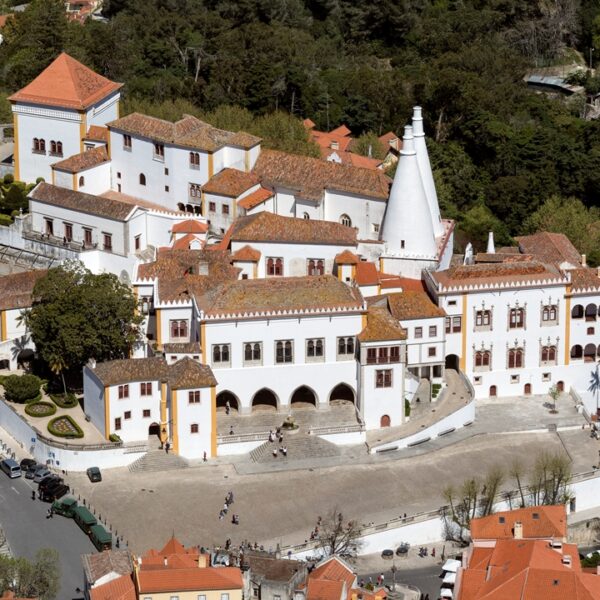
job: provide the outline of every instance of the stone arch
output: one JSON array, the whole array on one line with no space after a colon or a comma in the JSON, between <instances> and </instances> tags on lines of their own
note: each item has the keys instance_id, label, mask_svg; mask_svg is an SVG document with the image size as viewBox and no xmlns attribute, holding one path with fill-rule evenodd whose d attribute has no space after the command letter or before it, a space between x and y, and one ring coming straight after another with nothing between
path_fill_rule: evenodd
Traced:
<instances>
[{"instance_id":1,"label":"stone arch","mask_svg":"<svg viewBox=\"0 0 600 600\"><path fill-rule=\"evenodd\" d=\"M216 402L217 410L222 412L226 411L227 402L229 402L230 410L232 411L239 412L240 405L238 397L227 389L217 394L216 398Z\"/></svg>"},{"instance_id":2,"label":"stone arch","mask_svg":"<svg viewBox=\"0 0 600 600\"><path fill-rule=\"evenodd\" d=\"M597 305L593 303L591 303L586 306L585 311L585 320L588 321L595 321L597 317L598 311Z\"/></svg>"},{"instance_id":3,"label":"stone arch","mask_svg":"<svg viewBox=\"0 0 600 600\"><path fill-rule=\"evenodd\" d=\"M329 397L329 402L336 401L342 403L350 402L354 404L356 399L355 393L352 387L345 383L340 383L331 390Z\"/></svg>"},{"instance_id":4,"label":"stone arch","mask_svg":"<svg viewBox=\"0 0 600 600\"><path fill-rule=\"evenodd\" d=\"M156 422L153 422L153 423L149 425L148 432L148 437L155 436L160 439L160 432L161 434L160 424Z\"/></svg>"},{"instance_id":5,"label":"stone arch","mask_svg":"<svg viewBox=\"0 0 600 600\"><path fill-rule=\"evenodd\" d=\"M252 401L252 407L253 413L255 410L264 411L273 410L277 411L279 406L279 400L276 394L271 390L267 388L262 388L254 394Z\"/></svg>"},{"instance_id":6,"label":"stone arch","mask_svg":"<svg viewBox=\"0 0 600 600\"><path fill-rule=\"evenodd\" d=\"M526 383L524 386L524 395L531 395L532 391L532 388L530 383Z\"/></svg>"},{"instance_id":7,"label":"stone arch","mask_svg":"<svg viewBox=\"0 0 600 600\"><path fill-rule=\"evenodd\" d=\"M311 405L312 407L316 408L318 404L318 397L314 390L308 386L302 385L295 390L292 394L289 402L291 407L293 404L301 405L296 408L303 408L307 405Z\"/></svg>"},{"instance_id":8,"label":"stone arch","mask_svg":"<svg viewBox=\"0 0 600 600\"><path fill-rule=\"evenodd\" d=\"M448 369L452 369L458 371L459 371L459 367L460 361L458 356L454 354L451 354L446 356L445 361L445 368Z\"/></svg>"},{"instance_id":9,"label":"stone arch","mask_svg":"<svg viewBox=\"0 0 600 600\"><path fill-rule=\"evenodd\" d=\"M574 319L579 319L583 318L584 314L584 309L582 305L578 304L572 307L571 316Z\"/></svg>"},{"instance_id":10,"label":"stone arch","mask_svg":"<svg viewBox=\"0 0 600 600\"><path fill-rule=\"evenodd\" d=\"M491 385L489 389L489 396L492 397L496 397L497 395L497 386L495 385Z\"/></svg>"},{"instance_id":11,"label":"stone arch","mask_svg":"<svg viewBox=\"0 0 600 600\"><path fill-rule=\"evenodd\" d=\"M583 350L581 345L577 344L573 346L572 346L570 351L570 355L571 359L581 359L583 356Z\"/></svg>"}]
</instances>

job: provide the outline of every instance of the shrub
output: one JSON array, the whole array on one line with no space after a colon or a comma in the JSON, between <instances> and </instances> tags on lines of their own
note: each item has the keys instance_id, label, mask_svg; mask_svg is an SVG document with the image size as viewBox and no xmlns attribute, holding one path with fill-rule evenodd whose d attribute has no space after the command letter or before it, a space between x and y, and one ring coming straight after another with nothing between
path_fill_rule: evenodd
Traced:
<instances>
[{"instance_id":1,"label":"shrub","mask_svg":"<svg viewBox=\"0 0 600 600\"><path fill-rule=\"evenodd\" d=\"M411 406L409 401L408 398L405 398L405 404L404 402L405 408L405 417L410 417L411 411Z\"/></svg>"},{"instance_id":2,"label":"shrub","mask_svg":"<svg viewBox=\"0 0 600 600\"><path fill-rule=\"evenodd\" d=\"M5 226L7 227L11 225L13 221L11 216L9 215L4 214L0 214L0 226Z\"/></svg>"},{"instance_id":3,"label":"shrub","mask_svg":"<svg viewBox=\"0 0 600 600\"><path fill-rule=\"evenodd\" d=\"M114 442L120 442L122 441L119 435L113 433L109 435L109 441Z\"/></svg>"},{"instance_id":4,"label":"shrub","mask_svg":"<svg viewBox=\"0 0 600 600\"><path fill-rule=\"evenodd\" d=\"M13 183L14 181L14 175L10 173L6 173L3 179L4 184L9 185Z\"/></svg>"},{"instance_id":5,"label":"shrub","mask_svg":"<svg viewBox=\"0 0 600 600\"><path fill-rule=\"evenodd\" d=\"M72 408L78 405L78 400L76 396L72 393L67 393L67 395L61 394L50 394L51 400L58 406L62 408Z\"/></svg>"},{"instance_id":6,"label":"shrub","mask_svg":"<svg viewBox=\"0 0 600 600\"><path fill-rule=\"evenodd\" d=\"M80 438L84 437L84 433L75 421L68 415L61 415L63 416L56 417L49 422L47 428L51 434L59 437L70 438Z\"/></svg>"},{"instance_id":7,"label":"shrub","mask_svg":"<svg viewBox=\"0 0 600 600\"><path fill-rule=\"evenodd\" d=\"M56 406L48 402L41 402L32 402L27 404L25 408L25 412L30 416L35 417L46 417L55 414L57 410Z\"/></svg>"},{"instance_id":8,"label":"shrub","mask_svg":"<svg viewBox=\"0 0 600 600\"><path fill-rule=\"evenodd\" d=\"M21 376L14 375L10 375L6 377L3 383L6 399L13 402L20 403L31 402L38 398L40 391L41 382L39 378L33 375L26 374Z\"/></svg>"}]
</instances>

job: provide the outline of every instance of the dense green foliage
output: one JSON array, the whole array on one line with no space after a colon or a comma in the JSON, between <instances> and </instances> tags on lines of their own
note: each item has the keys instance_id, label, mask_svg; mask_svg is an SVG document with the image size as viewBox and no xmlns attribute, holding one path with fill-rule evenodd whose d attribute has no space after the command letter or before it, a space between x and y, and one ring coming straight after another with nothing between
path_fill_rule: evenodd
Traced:
<instances>
[{"instance_id":1,"label":"dense green foliage","mask_svg":"<svg viewBox=\"0 0 600 600\"><path fill-rule=\"evenodd\" d=\"M3 555L0 556L0 593L4 594L7 590L13 591L18 598L37 598L41 600L53 600L58 593L60 582L60 567L58 551L51 549L41 549L36 553L35 558L31 561L25 558L15 558Z\"/></svg>"},{"instance_id":2,"label":"dense green foliage","mask_svg":"<svg viewBox=\"0 0 600 600\"><path fill-rule=\"evenodd\" d=\"M14 375L10 375L5 378L2 385L4 387L6 399L13 402L20 403L30 402L39 397L40 393L41 381L38 377L28 374L20 376Z\"/></svg>"},{"instance_id":3,"label":"dense green foliage","mask_svg":"<svg viewBox=\"0 0 600 600\"><path fill-rule=\"evenodd\" d=\"M133 343L139 338L138 327L141 318L136 315L136 301L131 289L112 274L94 275L77 263L66 264L48 271L47 275L36 283L34 290L34 301L31 309L23 315L39 355L56 375L63 375L65 371L79 372L85 363L91 358L100 361L128 357Z\"/></svg>"},{"instance_id":4,"label":"dense green foliage","mask_svg":"<svg viewBox=\"0 0 600 600\"><path fill-rule=\"evenodd\" d=\"M298 152L314 153L298 120L307 116L325 130L346 122L355 135L370 134L360 142L363 153L372 139L388 130L400 132L416 102L423 105L443 214L460 220L460 244L469 239L481 248L490 227L503 242L527 230L529 217L551 197L576 198L586 207L600 205L600 123L581 120L582 96L568 101L546 97L528 90L522 78L530 68L563 62L588 63L590 46L596 45L595 60L600 54L600 0L335 0L106 0L105 11L109 23L89 21L83 26L66 22L62 0L33 0L29 8L3 28L4 42L0 47L0 71L8 92L27 83L63 49L111 79L124 82L127 107L177 119L183 111L196 113L222 127L246 129L265 138L265 145ZM584 74L584 84L590 92L600 88L599 78Z\"/></svg>"}]
</instances>

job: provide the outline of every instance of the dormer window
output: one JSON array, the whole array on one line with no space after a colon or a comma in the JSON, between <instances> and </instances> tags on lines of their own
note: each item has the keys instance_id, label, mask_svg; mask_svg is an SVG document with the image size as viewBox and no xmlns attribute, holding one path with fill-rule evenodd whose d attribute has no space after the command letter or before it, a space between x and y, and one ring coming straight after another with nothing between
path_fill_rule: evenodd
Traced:
<instances>
[{"instance_id":1,"label":"dormer window","mask_svg":"<svg viewBox=\"0 0 600 600\"><path fill-rule=\"evenodd\" d=\"M332 141L330 147L331 149L335 150L339 150L339 142L336 141Z\"/></svg>"}]
</instances>

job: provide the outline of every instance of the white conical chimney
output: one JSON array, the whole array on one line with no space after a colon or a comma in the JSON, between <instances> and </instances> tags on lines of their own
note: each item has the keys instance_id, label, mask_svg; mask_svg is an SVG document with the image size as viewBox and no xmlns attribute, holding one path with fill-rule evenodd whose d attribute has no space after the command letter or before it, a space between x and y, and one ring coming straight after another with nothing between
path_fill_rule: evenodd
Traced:
<instances>
[{"instance_id":1,"label":"white conical chimney","mask_svg":"<svg viewBox=\"0 0 600 600\"><path fill-rule=\"evenodd\" d=\"M444 229L441 218L436 189L427 149L423 124L422 108L416 105L413 109L412 128L413 126L414 143L424 188L432 217L432 224L435 237L439 237L444 234Z\"/></svg>"},{"instance_id":2,"label":"white conical chimney","mask_svg":"<svg viewBox=\"0 0 600 600\"><path fill-rule=\"evenodd\" d=\"M495 249L494 236L493 231L490 231L488 235L488 239L486 253L491 254L495 254Z\"/></svg>"},{"instance_id":3,"label":"white conical chimney","mask_svg":"<svg viewBox=\"0 0 600 600\"><path fill-rule=\"evenodd\" d=\"M473 264L473 248L471 243L469 242L466 247L465 250L463 262L463 265L469 265Z\"/></svg>"},{"instance_id":4,"label":"white conical chimney","mask_svg":"<svg viewBox=\"0 0 600 600\"><path fill-rule=\"evenodd\" d=\"M415 149L412 127L406 125L403 140L403 146L390 193L383 222L381 238L386 242L388 252L393 255L435 258L437 253L437 249L429 206L421 177Z\"/></svg>"}]
</instances>

